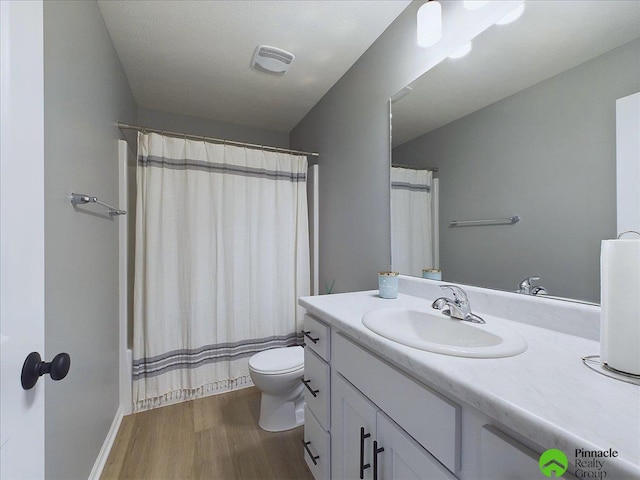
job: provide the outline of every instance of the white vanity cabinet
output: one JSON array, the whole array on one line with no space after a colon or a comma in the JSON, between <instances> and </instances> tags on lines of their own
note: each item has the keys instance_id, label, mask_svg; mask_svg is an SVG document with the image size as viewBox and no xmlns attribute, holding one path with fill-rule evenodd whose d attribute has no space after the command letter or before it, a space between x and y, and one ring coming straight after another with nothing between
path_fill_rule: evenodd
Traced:
<instances>
[{"instance_id":1,"label":"white vanity cabinet","mask_svg":"<svg viewBox=\"0 0 640 480\"><path fill-rule=\"evenodd\" d=\"M500 425L472 407L462 405L416 380L322 321L307 315L305 322L306 339L305 358L305 380L310 380L306 388L305 436L304 441L308 443L305 458L316 480L327 479L339 480L348 479L375 480L410 479L477 480L481 479L502 480L538 478L541 474L537 464L538 455L543 449L527 447L511 436L500 430ZM564 478L575 478L566 473Z\"/></svg>"}]
</instances>

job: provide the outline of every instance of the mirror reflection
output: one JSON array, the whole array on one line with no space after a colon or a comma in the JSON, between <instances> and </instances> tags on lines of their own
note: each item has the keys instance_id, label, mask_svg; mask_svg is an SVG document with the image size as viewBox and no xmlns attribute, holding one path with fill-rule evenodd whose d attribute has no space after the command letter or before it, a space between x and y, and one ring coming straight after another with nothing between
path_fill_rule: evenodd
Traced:
<instances>
[{"instance_id":1,"label":"mirror reflection","mask_svg":"<svg viewBox=\"0 0 640 480\"><path fill-rule=\"evenodd\" d=\"M391 217L393 270L421 277L424 270L441 270L442 280L531 294L600 302L600 241L616 236L616 100L640 91L640 3L633 1L556 1L552 2L527 2L523 16L510 25L495 25L473 40L472 51L462 58L447 59L391 97L392 123ZM451 222L492 220L486 223L452 226ZM423 275L437 277L440 272L426 271Z\"/></svg>"}]
</instances>

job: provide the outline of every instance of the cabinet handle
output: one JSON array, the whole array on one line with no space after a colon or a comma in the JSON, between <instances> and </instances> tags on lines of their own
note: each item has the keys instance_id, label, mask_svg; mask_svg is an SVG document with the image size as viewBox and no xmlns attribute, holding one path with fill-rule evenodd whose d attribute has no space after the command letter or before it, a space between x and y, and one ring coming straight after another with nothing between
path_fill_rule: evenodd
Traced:
<instances>
[{"instance_id":1,"label":"cabinet handle","mask_svg":"<svg viewBox=\"0 0 640 480\"><path fill-rule=\"evenodd\" d=\"M384 451L383 447L378 448L378 442L374 440L373 445L373 480L377 480L378 476L378 454Z\"/></svg>"},{"instance_id":2,"label":"cabinet handle","mask_svg":"<svg viewBox=\"0 0 640 480\"><path fill-rule=\"evenodd\" d=\"M315 390L310 387L309 384L311 380L305 380L303 377L301 380L302 382L305 386L311 393L314 396L312 397L317 397L317 395L319 392L319 390Z\"/></svg>"},{"instance_id":3,"label":"cabinet handle","mask_svg":"<svg viewBox=\"0 0 640 480\"><path fill-rule=\"evenodd\" d=\"M362 480L364 479L364 470L371 467L368 462L365 466L364 461L364 443L365 439L370 437L372 435L369 433L364 434L365 430L364 427L361 427L360 432L360 477L358 477Z\"/></svg>"},{"instance_id":4,"label":"cabinet handle","mask_svg":"<svg viewBox=\"0 0 640 480\"><path fill-rule=\"evenodd\" d=\"M315 456L312 453L309 447L311 443L311 441L309 441L305 442L303 438L302 440L301 440L305 449L312 461L314 465L317 465L317 461L320 457L319 455Z\"/></svg>"},{"instance_id":5,"label":"cabinet handle","mask_svg":"<svg viewBox=\"0 0 640 480\"><path fill-rule=\"evenodd\" d=\"M312 331L308 331L302 330L303 335L313 342L315 344L317 344L319 340L319 338L314 338L310 335Z\"/></svg>"}]
</instances>

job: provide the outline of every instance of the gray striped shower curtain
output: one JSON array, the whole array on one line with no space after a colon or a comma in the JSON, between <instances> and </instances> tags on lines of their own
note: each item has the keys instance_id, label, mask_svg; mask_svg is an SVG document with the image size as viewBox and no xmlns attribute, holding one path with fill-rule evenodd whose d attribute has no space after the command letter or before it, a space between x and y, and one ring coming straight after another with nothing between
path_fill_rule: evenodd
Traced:
<instances>
[{"instance_id":1,"label":"gray striped shower curtain","mask_svg":"<svg viewBox=\"0 0 640 480\"><path fill-rule=\"evenodd\" d=\"M307 157L144 133L138 135L137 195L135 253L133 375L135 410L151 408L176 399L186 400L249 383L248 358L254 353L265 349L301 343L303 311L297 304L298 297L309 294L310 277L306 182Z\"/></svg>"}]
</instances>

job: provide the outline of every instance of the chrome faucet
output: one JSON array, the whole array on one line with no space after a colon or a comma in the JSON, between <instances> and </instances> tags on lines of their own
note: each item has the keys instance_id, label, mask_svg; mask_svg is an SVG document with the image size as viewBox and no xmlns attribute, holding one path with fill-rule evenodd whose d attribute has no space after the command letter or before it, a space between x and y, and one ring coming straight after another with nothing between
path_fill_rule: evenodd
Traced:
<instances>
[{"instance_id":1,"label":"chrome faucet","mask_svg":"<svg viewBox=\"0 0 640 480\"><path fill-rule=\"evenodd\" d=\"M541 285L535 286L532 285L532 282L540 280L540 276L532 276L525 279L519 284L519 289L515 292L521 294L537 296L538 295L547 295L548 291Z\"/></svg>"},{"instance_id":2,"label":"chrome faucet","mask_svg":"<svg viewBox=\"0 0 640 480\"><path fill-rule=\"evenodd\" d=\"M471 312L470 304L467 295L463 289L454 285L441 285L440 288L445 289L449 289L453 295L453 299L442 297L435 300L432 304L432 308L443 311L441 312L453 318L474 323L485 324L485 320Z\"/></svg>"}]
</instances>

